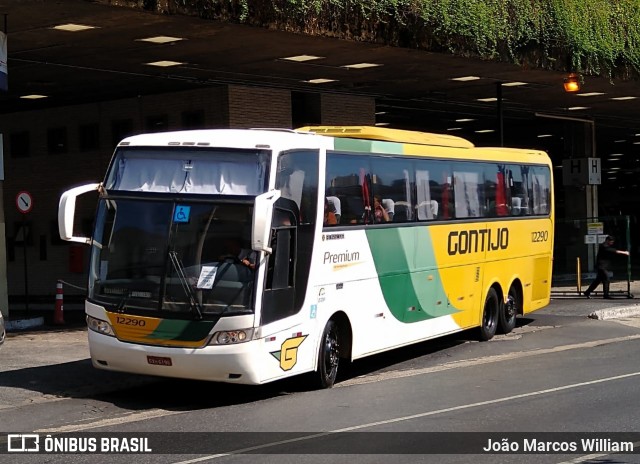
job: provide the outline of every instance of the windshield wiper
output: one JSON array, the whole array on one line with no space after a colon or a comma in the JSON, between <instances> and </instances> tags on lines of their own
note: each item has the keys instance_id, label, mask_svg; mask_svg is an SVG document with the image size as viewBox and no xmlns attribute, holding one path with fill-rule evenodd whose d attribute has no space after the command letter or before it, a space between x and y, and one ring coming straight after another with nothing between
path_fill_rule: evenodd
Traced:
<instances>
[{"instance_id":1,"label":"windshield wiper","mask_svg":"<svg viewBox=\"0 0 640 464\"><path fill-rule=\"evenodd\" d=\"M184 272L184 268L181 263L177 255L177 251L169 251L169 257L179 279L182 287L189 302L191 309L195 313L196 319L200 320L203 318L201 309L199 304Z\"/></svg>"},{"instance_id":2,"label":"windshield wiper","mask_svg":"<svg viewBox=\"0 0 640 464\"><path fill-rule=\"evenodd\" d=\"M121 298L115 308L115 312L122 313L124 312L124 308L130 297L132 292L131 289L126 289L126 290Z\"/></svg>"}]
</instances>

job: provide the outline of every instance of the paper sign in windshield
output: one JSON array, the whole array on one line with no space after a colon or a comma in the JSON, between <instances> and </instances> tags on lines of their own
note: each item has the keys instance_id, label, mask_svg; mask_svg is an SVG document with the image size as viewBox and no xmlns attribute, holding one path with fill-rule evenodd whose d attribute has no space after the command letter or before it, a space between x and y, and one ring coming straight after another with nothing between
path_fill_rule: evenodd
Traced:
<instances>
[{"instance_id":1,"label":"paper sign in windshield","mask_svg":"<svg viewBox=\"0 0 640 464\"><path fill-rule=\"evenodd\" d=\"M201 272L197 284L197 289L212 289L214 281L217 271L217 266L202 266Z\"/></svg>"}]
</instances>

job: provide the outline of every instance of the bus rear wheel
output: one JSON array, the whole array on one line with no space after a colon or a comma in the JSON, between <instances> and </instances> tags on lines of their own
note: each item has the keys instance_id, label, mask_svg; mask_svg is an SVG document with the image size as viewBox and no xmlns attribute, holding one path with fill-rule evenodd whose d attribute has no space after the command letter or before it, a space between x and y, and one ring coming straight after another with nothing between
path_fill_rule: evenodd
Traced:
<instances>
[{"instance_id":1,"label":"bus rear wheel","mask_svg":"<svg viewBox=\"0 0 640 464\"><path fill-rule=\"evenodd\" d=\"M330 388L334 385L338 371L340 356L340 344L338 326L335 320L329 320L323 332L319 348L318 363L316 373L316 379L317 383L320 388Z\"/></svg>"},{"instance_id":2,"label":"bus rear wheel","mask_svg":"<svg viewBox=\"0 0 640 464\"><path fill-rule=\"evenodd\" d=\"M511 332L515 328L516 322L516 318L520 305L520 300L518 291L512 286L509 291L506 303L503 304L500 311L499 324L499 329L500 333L507 334Z\"/></svg>"},{"instance_id":3,"label":"bus rear wheel","mask_svg":"<svg viewBox=\"0 0 640 464\"><path fill-rule=\"evenodd\" d=\"M487 294L485 301L481 324L479 330L479 337L481 341L488 341L496 334L500 309L500 302L496 291L494 288L490 288Z\"/></svg>"}]
</instances>

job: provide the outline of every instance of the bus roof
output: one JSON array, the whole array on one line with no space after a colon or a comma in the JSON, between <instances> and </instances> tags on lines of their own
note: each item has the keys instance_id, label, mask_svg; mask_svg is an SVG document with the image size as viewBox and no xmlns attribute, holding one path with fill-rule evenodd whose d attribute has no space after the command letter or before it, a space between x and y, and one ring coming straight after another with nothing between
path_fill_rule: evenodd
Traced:
<instances>
[{"instance_id":1,"label":"bus roof","mask_svg":"<svg viewBox=\"0 0 640 464\"><path fill-rule=\"evenodd\" d=\"M331 148L333 142L325 137L284 129L206 129L202 130L192 130L150 133L135 135L126 138L119 143L118 147L135 146L177 146L201 148L214 147L230 147L252 149L280 149L284 147L289 148Z\"/></svg>"},{"instance_id":2,"label":"bus roof","mask_svg":"<svg viewBox=\"0 0 640 464\"><path fill-rule=\"evenodd\" d=\"M383 141L411 144L461 148L474 148L473 144L467 140L459 137L447 135L404 130L374 127L370 126L307 126L296 129L301 132L310 132L335 137L352 138Z\"/></svg>"}]
</instances>

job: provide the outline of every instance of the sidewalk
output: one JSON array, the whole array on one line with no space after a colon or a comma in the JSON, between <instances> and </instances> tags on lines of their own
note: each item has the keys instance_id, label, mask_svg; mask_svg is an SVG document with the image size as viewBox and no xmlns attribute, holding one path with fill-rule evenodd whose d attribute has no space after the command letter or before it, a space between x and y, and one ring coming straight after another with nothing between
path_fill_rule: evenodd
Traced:
<instances>
[{"instance_id":1,"label":"sidewalk","mask_svg":"<svg viewBox=\"0 0 640 464\"><path fill-rule=\"evenodd\" d=\"M553 286L551 295L553 307L557 308L561 306L563 311L575 311L577 315L584 315L596 319L609 319L640 316L640 280L635 280L627 284L627 282L613 282L610 287L610 292L613 299L602 299L602 285L591 294L591 300L584 297L582 293L588 286L590 282L584 284L579 293L576 286Z\"/></svg>"}]
</instances>

